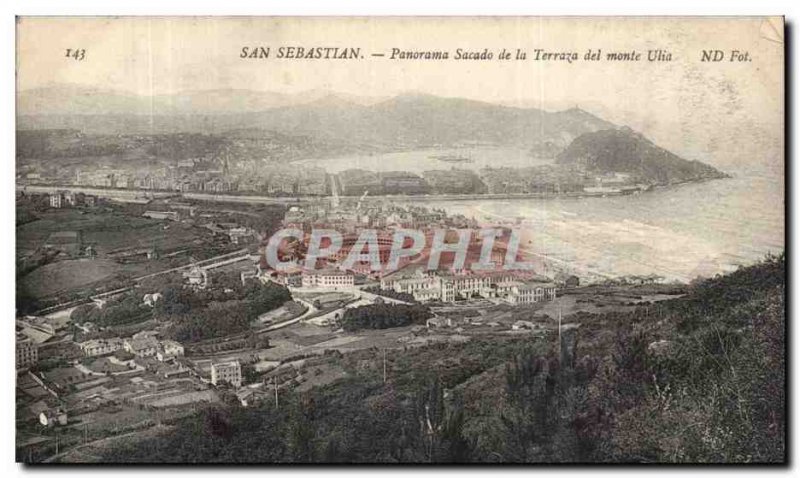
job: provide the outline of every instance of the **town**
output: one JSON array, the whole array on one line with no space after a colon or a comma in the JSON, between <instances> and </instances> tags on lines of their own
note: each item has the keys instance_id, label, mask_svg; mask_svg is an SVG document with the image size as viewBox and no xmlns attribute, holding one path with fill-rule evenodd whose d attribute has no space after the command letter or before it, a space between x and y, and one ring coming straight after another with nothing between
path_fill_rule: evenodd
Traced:
<instances>
[{"instance_id":1,"label":"town","mask_svg":"<svg viewBox=\"0 0 800 478\"><path fill-rule=\"evenodd\" d=\"M786 353L785 89L786 23L783 17L307 17L17 16L15 20L15 311L15 466L24 472L80 464L148 465L427 464L788 464Z\"/></svg>"},{"instance_id":2,"label":"town","mask_svg":"<svg viewBox=\"0 0 800 478\"><path fill-rule=\"evenodd\" d=\"M141 135L121 135L112 138L89 136L74 130L50 130L46 131L20 131L19 138L23 164L17 169L17 184L21 186L71 189L84 188L116 189L149 195L178 192L188 195L220 195L259 196L275 198L318 198L335 195L358 197L365 193L371 196L399 196L427 200L435 196L532 197L581 197L637 194L651 189L656 182L649 178L623 171L592 171L580 165L544 164L523 167L489 166L478 168L452 167L448 169L378 171L360 168L329 172L323 165L297 167L292 161L319 155L350 152L352 146L332 145L317 139L284 135L256 130L240 130L228 132L223 136L184 134L151 136ZM122 161L113 155L99 162L88 163L79 156L99 152L131 155L132 161ZM69 155L68 160L55 168L41 157L49 155ZM557 148L554 144L544 144L537 150L536 155L552 155ZM42 152L42 141L47 145Z\"/></svg>"},{"instance_id":3,"label":"town","mask_svg":"<svg viewBox=\"0 0 800 478\"><path fill-rule=\"evenodd\" d=\"M332 196L290 206L191 201L177 195L154 198L113 198L58 189L49 194L19 192L17 200L20 215L19 240L31 240L18 253L18 270L26 273L18 292L17 349L19 429L22 449L33 461L46 460L100 436L149 429L155 422L195 413L198 406L234 400L244 407L263 400L279 403L283 394L333 382L345 371L325 357L380 348L384 350L463 341L485 335L529 335L543 339L556 327L562 312L595 306L579 301L580 278L546 268L518 270L479 266L507 259L511 229L492 231L493 247L484 247L480 241L487 236L473 219L415 205ZM442 249L419 247L393 239L396 231L411 231L429 245L439 230ZM341 243L339 248L322 247L315 230L336 231ZM271 254L293 267L270 267L270 244L277 246ZM288 228L298 235L278 242L269 240ZM316 246L313 268L304 267L307 257ZM373 231L369 243L358 238L365 231ZM431 254L437 255L438 267L429 268ZM616 306L634 305L620 298ZM398 243L404 253L391 254Z\"/></svg>"}]
</instances>

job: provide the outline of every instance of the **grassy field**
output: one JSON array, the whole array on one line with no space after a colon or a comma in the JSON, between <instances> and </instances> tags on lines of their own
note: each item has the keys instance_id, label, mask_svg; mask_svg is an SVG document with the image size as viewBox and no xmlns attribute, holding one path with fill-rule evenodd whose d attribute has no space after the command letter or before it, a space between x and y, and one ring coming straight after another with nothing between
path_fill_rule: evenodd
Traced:
<instances>
[{"instance_id":1,"label":"grassy field","mask_svg":"<svg viewBox=\"0 0 800 478\"><path fill-rule=\"evenodd\" d=\"M72 290L80 289L113 276L122 270L121 266L113 261L100 259L79 259L55 262L41 267L26 275L22 280L23 285L33 297L45 297Z\"/></svg>"},{"instance_id":2,"label":"grassy field","mask_svg":"<svg viewBox=\"0 0 800 478\"><path fill-rule=\"evenodd\" d=\"M214 237L210 231L204 228L178 222L153 220L120 210L102 210L52 209L37 214L38 219L22 224L16 228L16 238L19 279L27 297L38 300L53 297L60 294L70 294L118 279L136 277L187 264L193 259L202 259L225 251L227 246ZM35 259L26 262L24 258L41 257L44 245L51 234L61 231L75 231L80 233L82 246L93 246L97 255L94 260L57 257L54 262L43 265ZM130 250L142 251L153 248L161 254L160 258L149 260L143 254L130 260L114 256L115 252Z\"/></svg>"},{"instance_id":3,"label":"grassy field","mask_svg":"<svg viewBox=\"0 0 800 478\"><path fill-rule=\"evenodd\" d=\"M156 248L162 251L169 251L186 246L198 245L211 238L211 232L205 229L184 224L160 221L117 212L101 211L84 212L79 210L62 209L48 211L41 214L39 219L19 226L16 231L18 255L30 254L44 245L50 234L60 231L79 231L82 235L82 240L85 245L94 245L99 257L114 251L127 248Z\"/></svg>"}]
</instances>

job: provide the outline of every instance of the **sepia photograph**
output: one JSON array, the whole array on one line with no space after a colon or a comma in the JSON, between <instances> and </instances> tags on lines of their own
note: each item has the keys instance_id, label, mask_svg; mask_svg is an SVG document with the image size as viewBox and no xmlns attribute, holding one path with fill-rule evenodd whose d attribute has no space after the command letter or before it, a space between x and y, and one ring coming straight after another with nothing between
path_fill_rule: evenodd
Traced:
<instances>
[{"instance_id":1,"label":"sepia photograph","mask_svg":"<svg viewBox=\"0 0 800 478\"><path fill-rule=\"evenodd\" d=\"M787 464L785 32L784 17L462 16L391 17L141 16L22 16L15 18L15 458L25 466L105 464L493 464Z\"/></svg>"}]
</instances>

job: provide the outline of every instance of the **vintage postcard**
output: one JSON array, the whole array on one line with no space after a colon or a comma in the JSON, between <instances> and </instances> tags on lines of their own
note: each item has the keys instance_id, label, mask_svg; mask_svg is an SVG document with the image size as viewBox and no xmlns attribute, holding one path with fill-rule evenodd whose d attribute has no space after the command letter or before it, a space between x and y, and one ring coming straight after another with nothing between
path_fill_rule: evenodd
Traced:
<instances>
[{"instance_id":1,"label":"vintage postcard","mask_svg":"<svg viewBox=\"0 0 800 478\"><path fill-rule=\"evenodd\" d=\"M16 24L16 460L25 463L349 463L786 463L784 64L784 21L775 17L139 17L18 17Z\"/></svg>"}]
</instances>

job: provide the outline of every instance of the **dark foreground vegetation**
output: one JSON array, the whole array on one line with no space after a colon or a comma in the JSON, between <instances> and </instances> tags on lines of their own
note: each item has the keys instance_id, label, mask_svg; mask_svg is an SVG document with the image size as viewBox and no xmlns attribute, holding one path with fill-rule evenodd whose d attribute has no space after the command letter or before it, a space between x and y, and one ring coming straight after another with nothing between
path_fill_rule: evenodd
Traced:
<instances>
[{"instance_id":1,"label":"dark foreground vegetation","mask_svg":"<svg viewBox=\"0 0 800 478\"><path fill-rule=\"evenodd\" d=\"M347 309L342 319L342 328L346 331L354 331L362 329L382 329L405 326L413 324L424 324L427 319L434 316L427 307L420 304L409 305L401 304L377 303L359 307Z\"/></svg>"},{"instance_id":2,"label":"dark foreground vegetation","mask_svg":"<svg viewBox=\"0 0 800 478\"><path fill-rule=\"evenodd\" d=\"M255 280L251 280L244 284L231 283L229 288L214 287L206 290L196 291L177 286L169 286L162 289L163 299L158 302L153 310L158 320L171 321L172 325L168 332L170 337L181 342L194 342L249 331L251 323L261 314L276 309L292 298L287 288L273 284L264 284Z\"/></svg>"},{"instance_id":3,"label":"dark foreground vegetation","mask_svg":"<svg viewBox=\"0 0 800 478\"><path fill-rule=\"evenodd\" d=\"M564 322L579 322L581 326L564 333L560 348L553 333L539 340L501 335L487 336L469 342L390 351L384 383L380 350L326 355L347 370L347 378L304 393L282 392L278 409L272 401L245 409L235 404L212 406L189 418L173 421L154 437L116 442L102 450L102 460L116 462L724 462L781 462L785 460L785 348L784 257L770 257L758 265L693 285L684 298L639 307L635 312L601 314L567 318Z\"/></svg>"}]
</instances>

